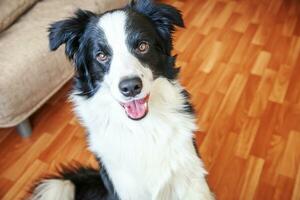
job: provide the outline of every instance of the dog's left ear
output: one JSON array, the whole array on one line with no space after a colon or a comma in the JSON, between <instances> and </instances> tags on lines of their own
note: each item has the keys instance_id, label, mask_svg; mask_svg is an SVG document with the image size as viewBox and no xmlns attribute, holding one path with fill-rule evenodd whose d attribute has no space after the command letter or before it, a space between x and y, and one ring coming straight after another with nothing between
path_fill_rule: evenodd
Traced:
<instances>
[{"instance_id":1,"label":"dog's left ear","mask_svg":"<svg viewBox=\"0 0 300 200\"><path fill-rule=\"evenodd\" d=\"M87 25L91 19L92 18L96 16L95 14L89 11L79 9L75 12L75 16L72 17L64 20L58 21L50 25L49 30L49 42L50 50L53 51L63 44L66 44L65 48L65 52L67 56L71 59L73 59L75 55L79 48L80 43L80 39L83 34L85 29Z\"/></svg>"},{"instance_id":2,"label":"dog's left ear","mask_svg":"<svg viewBox=\"0 0 300 200\"><path fill-rule=\"evenodd\" d=\"M172 51L172 34L175 30L175 26L182 27L184 27L184 24L181 13L179 10L172 6L166 4L156 3L151 0L134 0L130 2L130 7L139 12L147 16L154 23L159 34L162 38L163 40L167 42L168 51Z\"/></svg>"}]
</instances>

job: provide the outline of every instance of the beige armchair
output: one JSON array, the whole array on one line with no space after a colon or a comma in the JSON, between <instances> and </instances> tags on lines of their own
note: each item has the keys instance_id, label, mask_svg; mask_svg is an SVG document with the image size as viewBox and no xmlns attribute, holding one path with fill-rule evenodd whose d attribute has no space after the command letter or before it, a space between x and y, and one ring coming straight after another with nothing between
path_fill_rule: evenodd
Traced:
<instances>
[{"instance_id":1,"label":"beige armchair","mask_svg":"<svg viewBox=\"0 0 300 200\"><path fill-rule=\"evenodd\" d=\"M48 46L47 30L50 23L71 16L77 8L87 9L99 13L105 10L122 6L127 1L123 0L47 0L40 1L35 0L2 0L0 3L0 127L8 127L17 126L19 133L25 137L30 135L31 129L29 120L29 116L39 108L57 91L73 76L73 69L62 52L50 52ZM64 48L60 48L59 51L64 51Z\"/></svg>"}]
</instances>

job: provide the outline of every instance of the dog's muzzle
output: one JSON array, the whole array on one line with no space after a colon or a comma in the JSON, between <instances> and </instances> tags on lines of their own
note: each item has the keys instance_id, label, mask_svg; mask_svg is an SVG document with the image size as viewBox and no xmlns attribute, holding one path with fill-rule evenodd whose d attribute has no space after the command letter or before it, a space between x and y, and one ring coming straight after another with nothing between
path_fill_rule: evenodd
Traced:
<instances>
[{"instance_id":1,"label":"dog's muzzle","mask_svg":"<svg viewBox=\"0 0 300 200\"><path fill-rule=\"evenodd\" d=\"M121 81L120 80L119 86L119 90L123 96L132 98L133 99L129 101L124 103L120 103L124 109L126 113L129 118L135 120L139 120L145 117L148 111L148 103L149 95L143 98L138 99L134 99L134 96L135 97L141 93L143 86L142 80L138 77L131 77L133 78L128 78Z\"/></svg>"}]
</instances>

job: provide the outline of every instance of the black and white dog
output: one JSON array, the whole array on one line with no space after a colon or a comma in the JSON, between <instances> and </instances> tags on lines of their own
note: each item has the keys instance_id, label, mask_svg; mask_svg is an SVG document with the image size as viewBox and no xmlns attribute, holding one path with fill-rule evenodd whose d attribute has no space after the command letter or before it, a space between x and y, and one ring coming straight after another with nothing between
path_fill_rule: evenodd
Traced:
<instances>
[{"instance_id":1,"label":"black and white dog","mask_svg":"<svg viewBox=\"0 0 300 200\"><path fill-rule=\"evenodd\" d=\"M207 200L214 199L205 179L206 172L193 144L193 133L196 127L192 106L190 105L187 93L177 80L178 69L174 67L175 57L171 56L172 44L172 35L176 26L183 27L183 22L180 12L172 6L156 3L149 0L139 0L131 3L124 8L110 11L97 15L88 11L78 10L74 17L54 23L49 29L50 49L55 50L64 43L66 55L73 61L76 69L74 90L71 96L77 115L88 131L87 138L90 149L101 162L101 171L83 167L64 171L59 177L54 177L42 180L35 189L31 197L34 200L73 200L117 200Z\"/></svg>"}]
</instances>

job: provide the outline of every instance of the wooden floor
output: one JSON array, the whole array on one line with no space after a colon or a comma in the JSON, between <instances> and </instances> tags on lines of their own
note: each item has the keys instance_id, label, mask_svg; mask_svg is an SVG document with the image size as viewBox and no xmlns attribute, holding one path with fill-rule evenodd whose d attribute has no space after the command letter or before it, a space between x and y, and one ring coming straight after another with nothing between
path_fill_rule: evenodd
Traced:
<instances>
[{"instance_id":1,"label":"wooden floor","mask_svg":"<svg viewBox=\"0 0 300 200\"><path fill-rule=\"evenodd\" d=\"M203 159L210 174L208 178L209 184L219 200L241 200L254 199L269 200L273 199L284 200L300 200L300 40L300 1L295 0L171 0L164 0L183 11L186 27L175 34L175 51L178 55L178 65L182 66L180 80L192 94L192 101L197 110L198 124L201 128L197 133L197 143ZM70 85L68 84L32 117L34 131L31 139L21 139L13 129L0 129L0 199L12 200L21 198L34 179L55 169L59 164L74 161L82 163L96 165L93 157L86 149L83 130L78 124L71 111L71 105L65 101Z\"/></svg>"}]
</instances>

